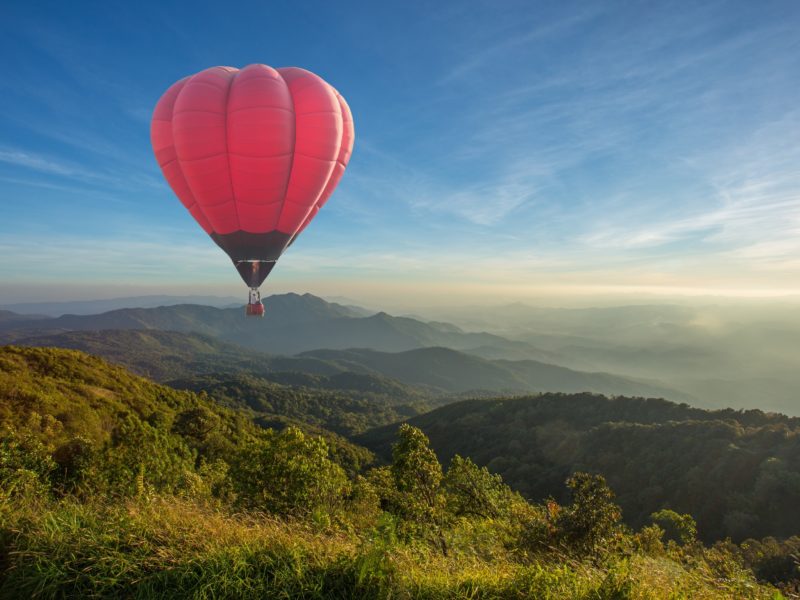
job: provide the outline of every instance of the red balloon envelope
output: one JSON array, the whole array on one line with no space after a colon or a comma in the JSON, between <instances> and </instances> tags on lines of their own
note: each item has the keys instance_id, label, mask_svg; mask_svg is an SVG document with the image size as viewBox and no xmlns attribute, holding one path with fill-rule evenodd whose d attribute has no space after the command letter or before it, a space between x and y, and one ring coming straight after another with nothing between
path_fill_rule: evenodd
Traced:
<instances>
[{"instance_id":1,"label":"red balloon envelope","mask_svg":"<svg viewBox=\"0 0 800 600\"><path fill-rule=\"evenodd\" d=\"M159 165L171 188L199 224L230 257L243 279L251 288L258 288L272 269L276 260L331 196L346 167L352 151L354 136L352 115L343 97L319 76L297 67L275 68L256 63L243 68L213 67L178 81L167 90L156 105L151 122L151 142Z\"/></svg>"}]
</instances>

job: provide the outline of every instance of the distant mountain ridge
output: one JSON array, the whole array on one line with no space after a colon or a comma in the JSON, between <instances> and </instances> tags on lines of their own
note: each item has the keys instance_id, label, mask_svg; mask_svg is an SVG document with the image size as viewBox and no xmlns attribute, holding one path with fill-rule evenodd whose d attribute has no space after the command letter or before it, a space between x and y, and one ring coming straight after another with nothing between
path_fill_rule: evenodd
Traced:
<instances>
[{"instance_id":1,"label":"distant mountain ridge","mask_svg":"<svg viewBox=\"0 0 800 600\"><path fill-rule=\"evenodd\" d=\"M39 314L52 317L58 317L66 314L83 315L91 315L126 308L151 308L181 304L195 304L219 307L227 307L243 304L243 299L234 297L204 296L145 295L147 296L120 297L108 299L47 302L13 303L0 306L0 310L12 311L21 315Z\"/></svg>"},{"instance_id":2,"label":"distant mountain ridge","mask_svg":"<svg viewBox=\"0 0 800 600\"><path fill-rule=\"evenodd\" d=\"M94 315L65 315L56 318L36 319L14 318L0 319L0 342L73 347L116 360L142 374L164 381L172 371L178 377L208 372L213 363L223 372L259 371L289 371L328 376L345 371L366 373L386 377L438 394L459 393L478 390L507 393L542 391L592 391L613 395L663 396L678 401L692 401L689 395L656 383L602 372L591 372L559 366L559 355L519 341L484 332L467 332L452 324L443 322L425 322L409 317L397 317L381 312L364 316L364 309L328 302L310 294L291 294L272 295L264 300L266 311L264 319L246 319L241 308L221 308L197 305L181 305L120 309ZM108 346L99 334L88 334L82 338L75 333L110 330L165 331L203 336L207 339L188 339L130 336L123 342L118 332ZM306 355L283 358L248 355L242 347L273 355ZM340 352L334 358L321 352ZM124 356L135 347L135 357ZM156 362L148 357L148 353L160 357Z\"/></svg>"},{"instance_id":3,"label":"distant mountain ridge","mask_svg":"<svg viewBox=\"0 0 800 600\"><path fill-rule=\"evenodd\" d=\"M206 335L154 330L123 329L98 331L72 331L17 340L17 345L62 347L84 351L125 366L136 373L162 381L208 374L250 374L283 384L342 389L392 389L396 398L419 399L420 393L432 397L475 391L513 394L550 391L589 391L614 395L656 396L682 400L689 399L681 392L653 384L604 373L587 373L535 361L509 361L489 360L443 347L432 347L392 353L364 349L316 350L289 357L272 355L243 348Z\"/></svg>"},{"instance_id":4,"label":"distant mountain ridge","mask_svg":"<svg viewBox=\"0 0 800 600\"><path fill-rule=\"evenodd\" d=\"M281 354L293 354L321 348L343 349L357 347L396 352L431 346L442 346L466 351L491 348L492 358L529 358L551 362L558 358L556 354L540 350L527 343L512 341L493 334L465 332L454 325L439 322L429 323L405 317L395 317L383 312L365 316L363 309L328 302L310 294L290 294L272 295L265 299L265 317L261 319L245 319L241 308L224 309L197 305L178 305L149 308L119 309L95 315L64 315L57 318L0 320L0 340L12 341L40 334L79 330L132 329L154 329L203 334L266 352Z\"/></svg>"},{"instance_id":5,"label":"distant mountain ridge","mask_svg":"<svg viewBox=\"0 0 800 600\"><path fill-rule=\"evenodd\" d=\"M622 377L607 373L588 373L536 361L488 360L444 347L429 347L397 353L386 353L367 349L331 350L317 350L303 353L299 356L329 361L351 370L365 367L408 384L431 386L458 393L474 390L485 390L503 392L534 392L557 391L568 393L586 391L612 395L626 395L656 397L668 397L681 400L689 399L688 395L650 383Z\"/></svg>"},{"instance_id":6,"label":"distant mountain ridge","mask_svg":"<svg viewBox=\"0 0 800 600\"><path fill-rule=\"evenodd\" d=\"M25 314L27 315L20 314L7 310L0 309L0 324L10 324L24 322L29 322L32 320L46 320L49 318L45 315L37 315Z\"/></svg>"}]
</instances>

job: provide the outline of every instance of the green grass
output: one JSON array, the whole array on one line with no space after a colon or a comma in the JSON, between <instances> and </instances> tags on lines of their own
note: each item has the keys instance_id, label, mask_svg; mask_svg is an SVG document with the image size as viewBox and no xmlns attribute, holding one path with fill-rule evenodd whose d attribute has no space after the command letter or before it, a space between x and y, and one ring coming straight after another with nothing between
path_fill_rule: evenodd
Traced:
<instances>
[{"instance_id":1,"label":"green grass","mask_svg":"<svg viewBox=\"0 0 800 600\"><path fill-rule=\"evenodd\" d=\"M436 599L455 598L488 599L527 598L558 599L643 599L780 598L776 593L746 577L724 579L702 568L687 568L667 558L655 558L637 554L602 565L515 555L499 551L489 559L457 550L447 558L423 545L386 544L379 537L358 535L260 515L233 515L178 498L151 498L111 504L81 503L69 500L38 505L3 506L2 557L6 572L0 583L0 598L263 598L270 599L403 598Z\"/></svg>"}]
</instances>

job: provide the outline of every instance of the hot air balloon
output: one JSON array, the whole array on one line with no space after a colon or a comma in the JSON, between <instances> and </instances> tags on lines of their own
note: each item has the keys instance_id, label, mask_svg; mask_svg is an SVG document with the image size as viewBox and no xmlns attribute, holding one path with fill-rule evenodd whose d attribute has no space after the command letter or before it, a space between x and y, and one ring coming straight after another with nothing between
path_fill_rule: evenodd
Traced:
<instances>
[{"instance_id":1,"label":"hot air balloon","mask_svg":"<svg viewBox=\"0 0 800 600\"><path fill-rule=\"evenodd\" d=\"M263 316L259 288L283 252L307 226L331 195L342 177L352 151L354 139L353 117L343 97L321 77L297 67L273 68L260 63L243 68L213 67L175 82L162 96L154 109L151 125L151 140L156 159L170 187L201 227L226 252L250 290L246 315Z\"/></svg>"}]
</instances>

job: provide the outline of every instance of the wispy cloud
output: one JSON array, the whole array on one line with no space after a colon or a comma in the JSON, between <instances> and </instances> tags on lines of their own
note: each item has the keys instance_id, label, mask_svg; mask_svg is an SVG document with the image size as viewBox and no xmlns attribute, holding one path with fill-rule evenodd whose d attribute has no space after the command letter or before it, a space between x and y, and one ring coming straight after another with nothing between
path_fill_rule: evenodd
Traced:
<instances>
[{"instance_id":1,"label":"wispy cloud","mask_svg":"<svg viewBox=\"0 0 800 600\"><path fill-rule=\"evenodd\" d=\"M523 48L535 42L565 34L569 30L586 23L601 12L598 6L594 6L561 19L540 24L532 22L528 28L520 29L520 23L513 24L518 31L509 35L507 31L496 31L494 38L502 40L498 43L478 48L471 48L472 52L465 52L470 58L454 65L439 78L438 84L444 86L474 75L481 70L498 62L506 62L510 53L512 56L519 48Z\"/></svg>"},{"instance_id":2,"label":"wispy cloud","mask_svg":"<svg viewBox=\"0 0 800 600\"><path fill-rule=\"evenodd\" d=\"M432 139L431 165L421 169L419 159L411 164L386 161L387 193L402 197L418 215L437 215L478 226L499 235L549 224L551 230L562 229L558 242L591 253L590 261L609 260L613 253L655 250L685 241L680 254L709 252L709 259L756 242L758 232L789 238L795 234L798 150L787 147L800 131L789 116L777 127L782 137L768 134L758 115L739 114L739 105L728 100L743 94L765 94L782 82L774 78L797 60L789 53L764 56L763 45L787 34L785 22L743 29L720 37L718 20L701 18L707 9L656 18L638 29L620 30L616 36L587 32L586 45L592 49L559 59L557 67L538 74L529 50L555 33L558 37L599 17L595 10L505 38L449 69L439 81L439 95L450 99L454 108L442 137ZM530 72L525 77L501 66L513 57ZM731 66L730 56L744 53L757 58ZM513 73L509 81L501 81L491 73L499 64L501 73ZM737 120L740 136L734 143L729 121ZM791 248L783 242L772 250ZM458 82L457 95L448 89ZM438 158L434 148L446 148ZM708 5L711 14L721 7Z\"/></svg>"},{"instance_id":3,"label":"wispy cloud","mask_svg":"<svg viewBox=\"0 0 800 600\"><path fill-rule=\"evenodd\" d=\"M117 235L112 238L88 238L59 234L48 234L46 243L29 235L4 235L0 241L0 279L10 280L20 278L37 280L58 279L70 279L100 281L163 280L187 281L192 280L225 281L232 270L229 259L209 241L201 240L197 242L175 241L171 232L163 231L158 236L152 232L148 235Z\"/></svg>"},{"instance_id":4,"label":"wispy cloud","mask_svg":"<svg viewBox=\"0 0 800 600\"><path fill-rule=\"evenodd\" d=\"M104 188L108 191L122 191L129 192L137 190L163 190L166 184L158 177L150 173L133 170L110 172L103 168L90 168L65 159L18 148L0 147L0 163L51 176L63 180L70 180L93 186L100 189ZM14 179L15 183L37 187L58 187L52 182L39 180L33 181L17 177L11 178L5 177L6 182Z\"/></svg>"},{"instance_id":5,"label":"wispy cloud","mask_svg":"<svg viewBox=\"0 0 800 600\"><path fill-rule=\"evenodd\" d=\"M678 202L682 206L691 205L695 208L678 217L654 213L644 222L639 214L631 215L632 219L622 215L617 226L590 231L580 239L589 247L626 249L649 248L694 239L699 245L694 251L709 257L735 259L756 268L796 267L800 256L800 173L795 166L800 163L800 149L794 141L800 137L800 111L794 110L775 121L764 125L737 146L719 151L713 156L696 157L689 162L707 179L709 194ZM630 205L642 204L632 197Z\"/></svg>"},{"instance_id":6,"label":"wispy cloud","mask_svg":"<svg viewBox=\"0 0 800 600\"><path fill-rule=\"evenodd\" d=\"M433 226L437 223L449 227L459 223L488 227L498 225L517 209L535 197L535 174L524 164L506 166L502 174L496 177L480 177L458 182L431 172L367 144L361 143L358 149L360 153L369 155L369 165L352 174L348 173L344 192L338 195L333 208L327 210L346 211L358 220L373 222L386 216L388 206L406 207L411 211L409 216L418 222Z\"/></svg>"},{"instance_id":7,"label":"wispy cloud","mask_svg":"<svg viewBox=\"0 0 800 600\"><path fill-rule=\"evenodd\" d=\"M0 162L22 167L45 173L70 177L76 177L84 179L94 177L93 174L75 165L72 165L56 159L16 149L0 149Z\"/></svg>"}]
</instances>

